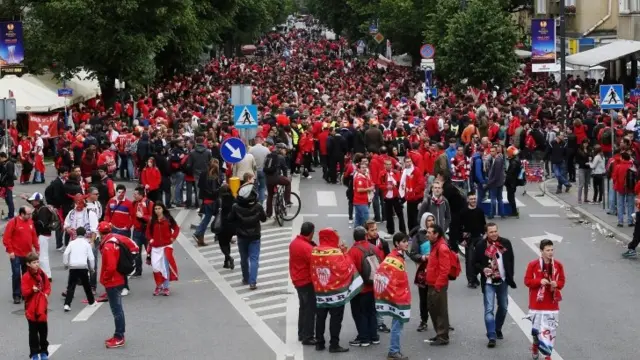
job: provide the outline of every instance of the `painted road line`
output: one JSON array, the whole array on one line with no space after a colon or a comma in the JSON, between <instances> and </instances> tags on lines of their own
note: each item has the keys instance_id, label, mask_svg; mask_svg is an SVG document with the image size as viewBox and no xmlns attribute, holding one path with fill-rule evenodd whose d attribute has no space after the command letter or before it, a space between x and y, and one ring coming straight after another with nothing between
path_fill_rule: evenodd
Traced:
<instances>
[{"instance_id":1,"label":"painted road line","mask_svg":"<svg viewBox=\"0 0 640 360\"><path fill-rule=\"evenodd\" d=\"M264 298L246 301L247 306L248 305L253 305L263 303L280 300L287 299L289 296L289 294L285 294L281 295L277 295L271 296ZM296 329L297 327L297 322L296 324ZM296 310L297 312L297 307Z\"/></svg>"},{"instance_id":2,"label":"painted road line","mask_svg":"<svg viewBox=\"0 0 640 360\"><path fill-rule=\"evenodd\" d=\"M264 289L260 288L256 290L247 290L247 292L239 293L238 295L243 298L248 298L254 296L263 294L267 293L271 293L279 291L284 291L288 290L288 286L279 286L277 287L272 287ZM257 284L260 285L260 283Z\"/></svg>"},{"instance_id":3,"label":"painted road line","mask_svg":"<svg viewBox=\"0 0 640 360\"><path fill-rule=\"evenodd\" d=\"M526 315L511 296L508 296L509 303L508 304L508 313L520 328L530 342L532 342L532 337L531 333L532 325L530 320L524 318L528 315ZM555 360L563 360L563 358L554 350L551 357Z\"/></svg>"},{"instance_id":4,"label":"painted road line","mask_svg":"<svg viewBox=\"0 0 640 360\"><path fill-rule=\"evenodd\" d=\"M291 232L291 230L290 230L282 232L274 233L261 234L261 240L267 238L265 239L275 238L279 238L277 237L284 238L289 238L289 236Z\"/></svg>"},{"instance_id":5,"label":"painted road line","mask_svg":"<svg viewBox=\"0 0 640 360\"><path fill-rule=\"evenodd\" d=\"M288 305L285 303L278 303L280 304L269 305L261 307L251 308L256 312L262 312L277 309L282 308L284 308Z\"/></svg>"},{"instance_id":6,"label":"painted road line","mask_svg":"<svg viewBox=\"0 0 640 360\"><path fill-rule=\"evenodd\" d=\"M287 276L288 278L289 274L289 272L288 270L286 271L271 272L269 273L263 274L259 274L260 279L271 278L269 277ZM262 282L261 284L263 284Z\"/></svg>"},{"instance_id":7,"label":"painted road line","mask_svg":"<svg viewBox=\"0 0 640 360\"><path fill-rule=\"evenodd\" d=\"M319 214L300 214L297 216L308 217L318 217L321 215Z\"/></svg>"},{"instance_id":8,"label":"painted road line","mask_svg":"<svg viewBox=\"0 0 640 360\"><path fill-rule=\"evenodd\" d=\"M527 195L544 207L562 207L562 204L554 200L548 196L544 195L540 192L527 192Z\"/></svg>"},{"instance_id":9,"label":"painted road line","mask_svg":"<svg viewBox=\"0 0 640 360\"><path fill-rule=\"evenodd\" d=\"M88 320L104 303L102 302L97 302L93 305L88 305L83 308L74 318L71 322L83 322Z\"/></svg>"},{"instance_id":10,"label":"painted road line","mask_svg":"<svg viewBox=\"0 0 640 360\"><path fill-rule=\"evenodd\" d=\"M534 218L560 218L560 215L556 214L529 214L529 217Z\"/></svg>"},{"instance_id":11,"label":"painted road line","mask_svg":"<svg viewBox=\"0 0 640 360\"><path fill-rule=\"evenodd\" d=\"M288 268L289 266L288 262L284 263L282 263L274 265L264 267L260 266L258 272L258 276L260 276L262 270L262 272L263 272L267 270L279 269ZM225 278L229 278L242 275L241 271L237 271L230 273L222 276Z\"/></svg>"},{"instance_id":12,"label":"painted road line","mask_svg":"<svg viewBox=\"0 0 640 360\"><path fill-rule=\"evenodd\" d=\"M292 237L290 236L286 237L284 237L271 239L267 240L261 240L261 244L266 244L283 243L283 242L288 244L289 243L292 241Z\"/></svg>"},{"instance_id":13,"label":"painted road line","mask_svg":"<svg viewBox=\"0 0 640 360\"><path fill-rule=\"evenodd\" d=\"M218 272L212 267L188 238L182 234L179 234L177 241L212 282L218 288L220 292L235 309L253 329L274 352L278 359L284 359L286 352L286 348L284 343L274 331L248 306ZM190 211L188 210L182 210L176 217L176 223L181 224Z\"/></svg>"},{"instance_id":14,"label":"painted road line","mask_svg":"<svg viewBox=\"0 0 640 360\"><path fill-rule=\"evenodd\" d=\"M288 278L283 278L274 280L266 281L260 281L259 280L258 285L263 286L271 285L276 284L282 284L288 282ZM247 287L246 286L241 283L238 284L240 285L232 285L232 287L237 288ZM261 277L259 277L260 280L263 278Z\"/></svg>"},{"instance_id":15,"label":"painted road line","mask_svg":"<svg viewBox=\"0 0 640 360\"><path fill-rule=\"evenodd\" d=\"M261 321L262 320L268 320L277 318L284 317L286 316L286 312L281 312L283 313L277 313L260 316ZM296 356L296 360L301 358L297 357Z\"/></svg>"},{"instance_id":16,"label":"painted road line","mask_svg":"<svg viewBox=\"0 0 640 360\"><path fill-rule=\"evenodd\" d=\"M261 234L263 238L265 235L266 234L274 232L285 232L289 231L289 232L293 229L290 227L284 227L280 228L275 228L261 229Z\"/></svg>"},{"instance_id":17,"label":"painted road line","mask_svg":"<svg viewBox=\"0 0 640 360\"><path fill-rule=\"evenodd\" d=\"M335 191L316 191L317 199L317 203L319 207L336 207L337 205L337 201L335 193Z\"/></svg>"},{"instance_id":18,"label":"painted road line","mask_svg":"<svg viewBox=\"0 0 640 360\"><path fill-rule=\"evenodd\" d=\"M61 344L50 344L47 349L49 354L49 357L52 357L55 352L61 347Z\"/></svg>"},{"instance_id":19,"label":"painted road line","mask_svg":"<svg viewBox=\"0 0 640 360\"><path fill-rule=\"evenodd\" d=\"M288 294L286 295L287 301L285 325L286 323L285 338L285 343L287 359L292 359L303 360L304 356L304 350L301 342L298 341L298 327L299 305L299 300L294 286L289 276L288 287ZM304 216L297 216L292 223L292 227L298 229L300 228L304 221Z\"/></svg>"},{"instance_id":20,"label":"painted road line","mask_svg":"<svg viewBox=\"0 0 640 360\"><path fill-rule=\"evenodd\" d=\"M275 251L267 252L263 252L263 249L260 250L261 254L260 255L260 259L274 255L278 255L282 254L289 253L288 245L287 248ZM217 262L221 260L224 260L225 255L218 255L211 257L207 257L207 259L210 263L213 262ZM232 251L231 256L235 258L239 258L239 252L233 252ZM262 263L262 261L259 262Z\"/></svg>"},{"instance_id":21,"label":"painted road line","mask_svg":"<svg viewBox=\"0 0 640 360\"><path fill-rule=\"evenodd\" d=\"M325 216L330 217L340 217L338 218L348 217L348 214L346 213L342 213L340 214L328 214Z\"/></svg>"}]
</instances>

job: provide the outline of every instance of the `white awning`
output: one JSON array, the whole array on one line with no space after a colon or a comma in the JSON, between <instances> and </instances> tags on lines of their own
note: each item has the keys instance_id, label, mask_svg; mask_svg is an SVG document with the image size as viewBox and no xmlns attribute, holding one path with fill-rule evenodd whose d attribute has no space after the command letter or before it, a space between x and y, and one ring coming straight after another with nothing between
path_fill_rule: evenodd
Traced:
<instances>
[{"instance_id":1,"label":"white awning","mask_svg":"<svg viewBox=\"0 0 640 360\"><path fill-rule=\"evenodd\" d=\"M515 49L514 51L517 57L521 59L526 59L531 57L531 51L528 51L519 49Z\"/></svg>"},{"instance_id":2,"label":"white awning","mask_svg":"<svg viewBox=\"0 0 640 360\"><path fill-rule=\"evenodd\" d=\"M597 65L623 57L630 54L635 53L640 51L640 41L624 40L618 40L611 43L586 51L582 52L566 57L566 62L576 67L586 68Z\"/></svg>"}]
</instances>

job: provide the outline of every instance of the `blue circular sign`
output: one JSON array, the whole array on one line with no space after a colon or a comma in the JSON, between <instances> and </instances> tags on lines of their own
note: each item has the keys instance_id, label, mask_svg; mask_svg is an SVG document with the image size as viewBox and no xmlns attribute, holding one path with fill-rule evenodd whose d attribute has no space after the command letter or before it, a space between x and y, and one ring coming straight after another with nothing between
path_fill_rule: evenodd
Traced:
<instances>
[{"instance_id":1,"label":"blue circular sign","mask_svg":"<svg viewBox=\"0 0 640 360\"><path fill-rule=\"evenodd\" d=\"M245 157L246 153L246 148L242 140L238 138L233 137L229 138L222 142L220 150L222 159L226 162L232 163L236 163L241 161Z\"/></svg>"},{"instance_id":2,"label":"blue circular sign","mask_svg":"<svg viewBox=\"0 0 640 360\"><path fill-rule=\"evenodd\" d=\"M433 45L429 44L424 44L420 49L420 53L423 58L428 59L433 58L435 54L435 49Z\"/></svg>"}]
</instances>

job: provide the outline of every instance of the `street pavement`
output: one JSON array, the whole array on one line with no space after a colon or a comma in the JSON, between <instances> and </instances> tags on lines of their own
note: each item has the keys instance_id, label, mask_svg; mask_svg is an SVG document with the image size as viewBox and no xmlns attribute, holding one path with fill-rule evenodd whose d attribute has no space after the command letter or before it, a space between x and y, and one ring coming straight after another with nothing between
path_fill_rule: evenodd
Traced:
<instances>
[{"instance_id":1,"label":"street pavement","mask_svg":"<svg viewBox=\"0 0 640 360\"><path fill-rule=\"evenodd\" d=\"M139 359L215 358L288 359L327 359L337 357L297 343L297 297L288 277L288 243L298 231L303 221L314 221L317 231L325 227L335 227L348 244L352 243L344 186L325 184L317 171L314 179L294 178L294 189L302 198L302 214L282 227L272 223L264 226L257 291L251 292L241 284L239 255L234 244L232 253L237 262L235 270L222 269L222 256L211 234L206 236L208 247L196 248L189 225L199 220L196 211L180 209L172 211L182 226L182 232L175 247L181 281L172 284L172 295L168 298L151 296L154 286L149 267L145 267L143 277L131 280L132 293L123 300L127 319L127 344L123 349L109 350L104 348L103 341L112 334L113 322L107 303L94 310L84 310L82 289L78 288L71 313L63 313L60 294L66 286L66 274L61 265L61 254L50 248L54 280L50 303L49 338L55 349L53 359L111 359L115 356ZM449 296L450 322L455 329L448 347L433 348L423 341L434 336L431 322L427 333L416 332L419 316L417 289L412 287L412 320L404 326L401 351L413 359L472 359L489 358L507 360L531 358L528 351L530 323L523 319L527 311L528 293L522 281L526 264L537 257L536 243L545 236L556 241L556 258L564 264L567 280L563 296L554 360L615 358L630 359L638 357L634 341L638 333L637 326L629 314L640 295L640 290L633 284L640 265L639 261L620 258L625 243L600 232L591 220L573 208L547 195L540 198L533 187L525 197L518 191L521 219L496 219L501 235L512 240L515 252L517 289L510 289L509 316L504 328L505 339L500 341L495 349L486 348L481 291L467 288L464 274L450 285ZM19 359L27 354L27 329L22 306L11 304L9 261L0 261L0 272L6 280L0 291L0 323L10 324L0 337L0 345L5 359ZM338 356L345 359L380 359L387 353L389 334L381 334L382 344L365 348L351 348L350 352ZM347 305L341 335L341 343L344 347L357 333ZM26 185L24 192L44 191L44 186ZM413 279L416 267L408 261L409 278ZM384 233L385 223L377 225Z\"/></svg>"}]
</instances>

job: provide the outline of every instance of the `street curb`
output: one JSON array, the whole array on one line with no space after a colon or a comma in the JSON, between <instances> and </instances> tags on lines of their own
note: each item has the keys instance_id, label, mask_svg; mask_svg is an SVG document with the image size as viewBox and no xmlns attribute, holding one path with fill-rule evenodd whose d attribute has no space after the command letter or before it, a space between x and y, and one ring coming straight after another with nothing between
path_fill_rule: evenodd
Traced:
<instances>
[{"instance_id":1,"label":"street curb","mask_svg":"<svg viewBox=\"0 0 640 360\"><path fill-rule=\"evenodd\" d=\"M587 211L581 207L572 205L566 202L560 198L556 196L550 192L546 191L546 185L547 181L556 181L553 179L549 179L539 184L545 188L540 187L540 190L544 192L544 194L548 196L555 201L579 213L583 216L587 218L593 223L598 223L609 231L614 234L614 236L620 240L623 240L627 242L627 244L632 241L632 238L628 235L619 231L616 227L612 226L603 220L592 214Z\"/></svg>"}]
</instances>

